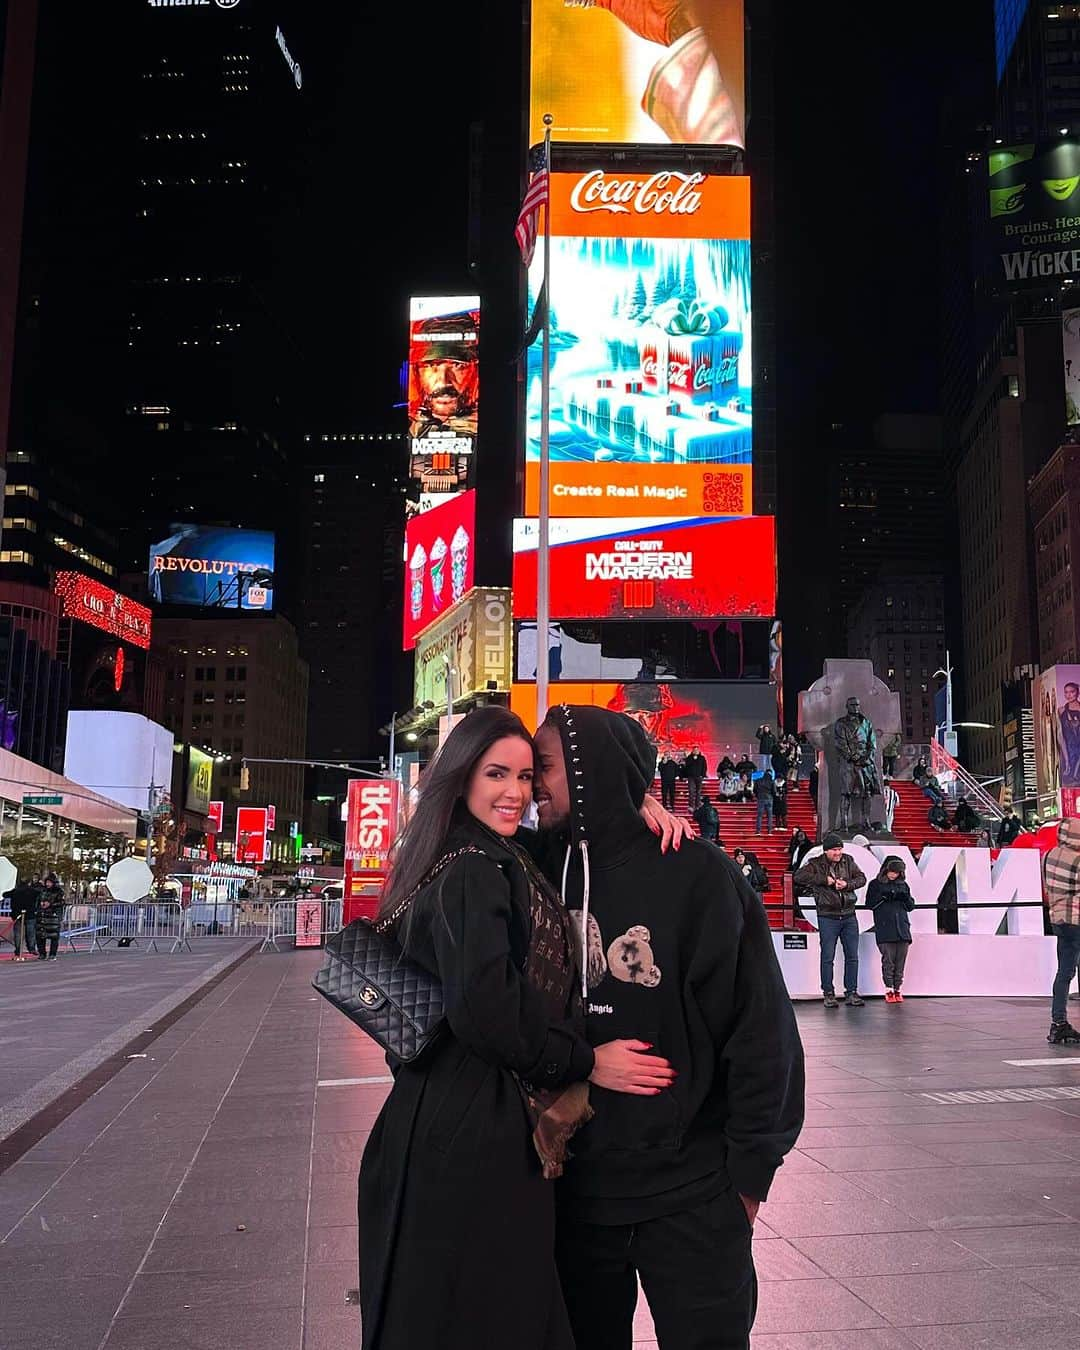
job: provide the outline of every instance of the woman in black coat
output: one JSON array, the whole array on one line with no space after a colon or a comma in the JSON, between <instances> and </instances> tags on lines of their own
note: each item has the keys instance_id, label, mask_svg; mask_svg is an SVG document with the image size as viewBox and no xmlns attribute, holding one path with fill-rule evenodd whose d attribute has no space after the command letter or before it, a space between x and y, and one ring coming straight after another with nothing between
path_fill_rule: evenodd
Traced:
<instances>
[{"instance_id":1,"label":"woman in black coat","mask_svg":"<svg viewBox=\"0 0 1080 1350\"><path fill-rule=\"evenodd\" d=\"M55 874L49 874L45 878L41 888L36 929L36 943L39 959L58 960L58 950L65 899L64 892Z\"/></svg>"},{"instance_id":2,"label":"woman in black coat","mask_svg":"<svg viewBox=\"0 0 1080 1350\"><path fill-rule=\"evenodd\" d=\"M572 932L563 903L513 837L531 797L533 744L518 717L493 705L475 710L456 727L428 771L416 811L402 837L382 907L408 958L438 976L443 988L447 1027L439 1040L411 1064L392 1064L395 1082L365 1148L359 1180L360 1276L364 1350L574 1350L554 1262L554 1177L560 1173L568 1137L589 1117L586 1079L612 1090L651 1094L672 1082L667 1061L632 1050L637 1042L614 1042L592 1049L584 1037Z\"/></svg>"}]
</instances>

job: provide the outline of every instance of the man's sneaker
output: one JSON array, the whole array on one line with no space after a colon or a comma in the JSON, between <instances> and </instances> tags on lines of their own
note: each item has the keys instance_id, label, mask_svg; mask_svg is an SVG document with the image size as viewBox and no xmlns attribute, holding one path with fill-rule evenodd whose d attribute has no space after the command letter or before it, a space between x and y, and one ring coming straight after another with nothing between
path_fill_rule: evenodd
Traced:
<instances>
[{"instance_id":1,"label":"man's sneaker","mask_svg":"<svg viewBox=\"0 0 1080 1350\"><path fill-rule=\"evenodd\" d=\"M890 1004L897 1001L897 994L891 989L885 991L885 1002Z\"/></svg>"},{"instance_id":2,"label":"man's sneaker","mask_svg":"<svg viewBox=\"0 0 1080 1350\"><path fill-rule=\"evenodd\" d=\"M1080 1044L1080 1033L1066 1021L1052 1023L1049 1033L1046 1038L1048 1043L1054 1045L1073 1045Z\"/></svg>"},{"instance_id":3,"label":"man's sneaker","mask_svg":"<svg viewBox=\"0 0 1080 1350\"><path fill-rule=\"evenodd\" d=\"M853 1007L860 1007L864 1006L864 1001L856 992L848 993L844 1001L846 1006Z\"/></svg>"},{"instance_id":4,"label":"man's sneaker","mask_svg":"<svg viewBox=\"0 0 1080 1350\"><path fill-rule=\"evenodd\" d=\"M903 1003L904 999L902 994L899 989L894 991L894 997L893 1001L896 1003Z\"/></svg>"},{"instance_id":5,"label":"man's sneaker","mask_svg":"<svg viewBox=\"0 0 1080 1350\"><path fill-rule=\"evenodd\" d=\"M834 993L829 992L824 994L824 1007L836 1009L839 1005Z\"/></svg>"}]
</instances>

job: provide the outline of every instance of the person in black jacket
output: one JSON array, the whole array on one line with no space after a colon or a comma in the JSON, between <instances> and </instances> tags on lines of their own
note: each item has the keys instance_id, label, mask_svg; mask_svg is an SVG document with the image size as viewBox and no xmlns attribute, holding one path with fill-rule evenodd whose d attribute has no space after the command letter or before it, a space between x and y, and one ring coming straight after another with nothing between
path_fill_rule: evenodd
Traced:
<instances>
[{"instance_id":1,"label":"person in black jacket","mask_svg":"<svg viewBox=\"0 0 1080 1350\"><path fill-rule=\"evenodd\" d=\"M57 960L59 943L65 899L64 892L55 874L51 873L45 877L41 890L36 933L36 942L39 959Z\"/></svg>"},{"instance_id":2,"label":"person in black jacket","mask_svg":"<svg viewBox=\"0 0 1080 1350\"><path fill-rule=\"evenodd\" d=\"M703 794L701 802L693 817L699 828L703 839L716 843L719 835L719 817L715 807L707 795Z\"/></svg>"},{"instance_id":3,"label":"person in black jacket","mask_svg":"<svg viewBox=\"0 0 1080 1350\"><path fill-rule=\"evenodd\" d=\"M707 773L707 762L699 747L695 746L691 753L686 756L683 768L687 781L690 813L693 815L700 803L703 784Z\"/></svg>"},{"instance_id":4,"label":"person in black jacket","mask_svg":"<svg viewBox=\"0 0 1080 1350\"><path fill-rule=\"evenodd\" d=\"M561 898L514 838L532 794L534 746L521 721L506 709L492 705L476 709L457 724L427 772L415 813L403 833L381 907L407 957L440 978L447 1030L415 1061L394 1064L394 1083L364 1151L359 1180L360 1288L364 1350L472 1350L513 1345L518 1350L572 1350L574 1345L554 1263L554 1179L565 1162L567 1141L590 1115L590 1090L619 1102L622 1093L648 1094L651 1102L673 1082L669 1064L639 1039L617 1039L618 1029L586 1039L572 931ZM644 824L637 822L652 851L660 852Z\"/></svg>"},{"instance_id":5,"label":"person in black jacket","mask_svg":"<svg viewBox=\"0 0 1080 1350\"><path fill-rule=\"evenodd\" d=\"M797 827L792 833L789 843L789 859L788 870L795 872L801 867L803 860L814 844L801 827Z\"/></svg>"},{"instance_id":6,"label":"person in black jacket","mask_svg":"<svg viewBox=\"0 0 1080 1350\"><path fill-rule=\"evenodd\" d=\"M750 886L761 896L768 890L769 882L767 873L758 856L755 852L738 847L732 856L733 861L745 877Z\"/></svg>"},{"instance_id":7,"label":"person in black jacket","mask_svg":"<svg viewBox=\"0 0 1080 1350\"><path fill-rule=\"evenodd\" d=\"M638 818L642 797L653 774L654 752L639 724L607 709L564 705L551 711L537 734L539 769L536 793L541 830L552 832L560 846L550 865L565 877L565 900L583 938L588 1037L593 1043L633 1031L671 1061L678 1075L671 1087L652 1098L592 1092L595 1117L573 1140L573 1156L557 1189L559 1267L578 1350L630 1346L639 1275L662 1347L707 1346L743 1350L748 1345L756 1292L750 1238L759 1203L767 1198L774 1173L798 1137L804 1110L803 1054L763 906L723 852L697 840L661 855Z\"/></svg>"},{"instance_id":8,"label":"person in black jacket","mask_svg":"<svg viewBox=\"0 0 1080 1350\"><path fill-rule=\"evenodd\" d=\"M674 813L676 801L676 788L681 766L673 754L667 752L660 757L658 768L661 790L661 797L663 808Z\"/></svg>"},{"instance_id":9,"label":"person in black jacket","mask_svg":"<svg viewBox=\"0 0 1080 1350\"><path fill-rule=\"evenodd\" d=\"M999 824L996 842L999 848L1010 846L1020 834L1022 830L1021 822L1010 807L1006 808L1005 813Z\"/></svg>"},{"instance_id":10,"label":"person in black jacket","mask_svg":"<svg viewBox=\"0 0 1080 1350\"><path fill-rule=\"evenodd\" d=\"M903 1003L901 988L912 938L909 914L916 906L906 880L906 865L898 856L885 857L877 877L870 882L867 891L866 906L874 911L874 931L882 962L882 976L886 989L885 1000L889 1003Z\"/></svg>"},{"instance_id":11,"label":"person in black jacket","mask_svg":"<svg viewBox=\"0 0 1080 1350\"><path fill-rule=\"evenodd\" d=\"M30 882L19 881L10 891L4 893L4 898L10 900L10 909L13 925L14 962L25 962L28 958L23 952L24 946L27 953L34 952L36 945L36 927L40 895L36 877Z\"/></svg>"},{"instance_id":12,"label":"person in black jacket","mask_svg":"<svg viewBox=\"0 0 1080 1350\"><path fill-rule=\"evenodd\" d=\"M962 795L958 798L954 814L954 824L957 831L968 833L975 832L979 827L979 818L965 797Z\"/></svg>"}]
</instances>

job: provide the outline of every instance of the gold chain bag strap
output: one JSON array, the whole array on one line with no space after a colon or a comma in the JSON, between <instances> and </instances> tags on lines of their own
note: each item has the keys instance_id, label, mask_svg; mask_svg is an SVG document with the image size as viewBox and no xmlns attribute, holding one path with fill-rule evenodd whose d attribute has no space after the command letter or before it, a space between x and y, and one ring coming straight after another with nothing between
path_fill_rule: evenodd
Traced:
<instances>
[{"instance_id":1,"label":"gold chain bag strap","mask_svg":"<svg viewBox=\"0 0 1080 1350\"><path fill-rule=\"evenodd\" d=\"M314 989L380 1045L387 1054L404 1063L414 1061L438 1038L444 1023L443 990L437 977L404 956L401 948L388 931L401 919L419 892L456 859L469 853L484 855L483 850L471 844L443 856L389 915L374 923L358 918L327 941L324 964L311 983Z\"/></svg>"}]
</instances>

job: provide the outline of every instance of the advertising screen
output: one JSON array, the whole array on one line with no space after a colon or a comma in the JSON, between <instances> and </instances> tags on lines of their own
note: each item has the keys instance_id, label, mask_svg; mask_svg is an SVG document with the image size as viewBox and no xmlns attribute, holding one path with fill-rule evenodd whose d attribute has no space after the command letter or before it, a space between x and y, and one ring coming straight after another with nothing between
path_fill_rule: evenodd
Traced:
<instances>
[{"instance_id":1,"label":"advertising screen","mask_svg":"<svg viewBox=\"0 0 1080 1350\"><path fill-rule=\"evenodd\" d=\"M446 708L448 700L448 680L455 700L460 700L481 691L508 692L511 680L512 627L511 620L511 592L505 589L476 588L417 639L414 663L414 699L417 706L429 700L438 708Z\"/></svg>"},{"instance_id":2,"label":"advertising screen","mask_svg":"<svg viewBox=\"0 0 1080 1350\"><path fill-rule=\"evenodd\" d=\"M273 607L275 552L275 535L270 532L205 525L178 524L173 526L169 537L151 546L149 562L149 594L158 603L203 607L270 611Z\"/></svg>"},{"instance_id":3,"label":"advertising screen","mask_svg":"<svg viewBox=\"0 0 1080 1350\"><path fill-rule=\"evenodd\" d=\"M552 618L641 619L713 617L772 617L776 608L775 518L762 516L714 520L695 518L599 520L557 520L550 523L550 611ZM513 587L515 616L520 619L536 618L538 522L530 518L514 521Z\"/></svg>"},{"instance_id":4,"label":"advertising screen","mask_svg":"<svg viewBox=\"0 0 1080 1350\"><path fill-rule=\"evenodd\" d=\"M354 869L385 872L397 830L400 805L400 782L396 779L367 780L351 779L348 786L344 858Z\"/></svg>"},{"instance_id":5,"label":"advertising screen","mask_svg":"<svg viewBox=\"0 0 1080 1350\"><path fill-rule=\"evenodd\" d=\"M151 610L95 580L77 572L61 571L56 573L54 581L54 593L60 598L62 614L66 617L76 619L144 650L150 647L152 619Z\"/></svg>"},{"instance_id":6,"label":"advertising screen","mask_svg":"<svg viewBox=\"0 0 1080 1350\"><path fill-rule=\"evenodd\" d=\"M1066 424L1072 426L1080 425L1080 308L1065 309L1062 313Z\"/></svg>"},{"instance_id":7,"label":"advertising screen","mask_svg":"<svg viewBox=\"0 0 1080 1350\"><path fill-rule=\"evenodd\" d=\"M475 558L475 489L453 497L437 508L412 517L406 526L405 545L405 593L403 611L403 650L409 650L415 645L416 635L463 598L473 585Z\"/></svg>"},{"instance_id":8,"label":"advertising screen","mask_svg":"<svg viewBox=\"0 0 1080 1350\"><path fill-rule=\"evenodd\" d=\"M531 0L530 134L533 144L544 138L543 115L553 115L552 139L574 142L700 144L742 146L744 133L744 0L678 0L645 4L638 0Z\"/></svg>"},{"instance_id":9,"label":"advertising screen","mask_svg":"<svg viewBox=\"0 0 1080 1350\"><path fill-rule=\"evenodd\" d=\"M189 752L186 787L185 809L199 815L208 815L212 790L213 766L214 762L213 757L191 745Z\"/></svg>"},{"instance_id":10,"label":"advertising screen","mask_svg":"<svg viewBox=\"0 0 1080 1350\"><path fill-rule=\"evenodd\" d=\"M235 859L237 863L261 866L265 860L268 847L267 820L267 812L265 807L253 807L241 806L237 808L236 827Z\"/></svg>"},{"instance_id":11,"label":"advertising screen","mask_svg":"<svg viewBox=\"0 0 1080 1350\"><path fill-rule=\"evenodd\" d=\"M745 753L757 754L756 727L775 718L775 689L765 682L753 684L600 682L596 683L565 683L552 687L549 702L599 706L625 713L640 723L659 752L668 749L680 754L699 746L705 756L710 777L715 774L718 761L726 754L736 761ZM536 726L536 685L515 683L511 692L511 707L531 729Z\"/></svg>"},{"instance_id":12,"label":"advertising screen","mask_svg":"<svg viewBox=\"0 0 1080 1350\"><path fill-rule=\"evenodd\" d=\"M456 493L472 486L478 425L480 300L478 296L452 297L413 297L410 304L410 319L407 399L411 448L411 477L418 481L423 495Z\"/></svg>"},{"instance_id":13,"label":"advertising screen","mask_svg":"<svg viewBox=\"0 0 1080 1350\"><path fill-rule=\"evenodd\" d=\"M1055 665L1040 673L1032 683L1037 785L1040 811L1042 818L1059 815L1072 817L1080 815L1080 665Z\"/></svg>"},{"instance_id":14,"label":"advertising screen","mask_svg":"<svg viewBox=\"0 0 1080 1350\"><path fill-rule=\"evenodd\" d=\"M560 620L548 625L548 667L550 681L613 681L628 682L769 679L776 683L770 664L770 620L710 618L684 621L632 622ZM537 671L537 622L526 620L515 624L516 636L515 680L535 680Z\"/></svg>"},{"instance_id":15,"label":"advertising screen","mask_svg":"<svg viewBox=\"0 0 1080 1350\"><path fill-rule=\"evenodd\" d=\"M989 203L993 244L1000 261L999 280L1012 287L1080 274L1080 142L1071 140L1044 144L1027 144L999 148L989 155Z\"/></svg>"},{"instance_id":16,"label":"advertising screen","mask_svg":"<svg viewBox=\"0 0 1080 1350\"><path fill-rule=\"evenodd\" d=\"M70 712L68 719L64 767L65 775L89 789L141 812L147 811L151 789L168 791L172 781L174 745L172 733L162 726L136 713L117 710L79 710Z\"/></svg>"},{"instance_id":17,"label":"advertising screen","mask_svg":"<svg viewBox=\"0 0 1080 1350\"><path fill-rule=\"evenodd\" d=\"M550 396L551 514L732 515L749 511L752 452L750 179L668 171L654 174L626 170L620 178L600 169L553 176L550 294ZM542 345L539 337L526 354L526 502L537 503L541 428ZM531 267L529 282L534 301L543 279L542 259Z\"/></svg>"}]
</instances>

